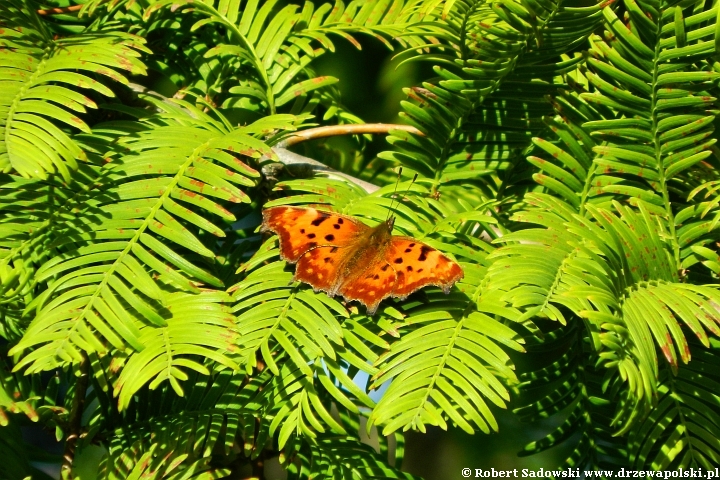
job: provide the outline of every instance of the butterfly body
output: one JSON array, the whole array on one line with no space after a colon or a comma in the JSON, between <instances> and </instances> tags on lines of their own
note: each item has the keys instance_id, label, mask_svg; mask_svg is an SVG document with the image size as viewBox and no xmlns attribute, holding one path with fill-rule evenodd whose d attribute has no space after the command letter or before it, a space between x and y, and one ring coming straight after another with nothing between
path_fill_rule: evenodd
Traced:
<instances>
[{"instance_id":1,"label":"butterfly body","mask_svg":"<svg viewBox=\"0 0 720 480\"><path fill-rule=\"evenodd\" d=\"M329 296L341 295L347 300L358 300L366 306L370 315L374 313L382 300L389 296L404 298L416 290L427 285L438 285L447 293L452 285L464 276L460 266L435 249L410 237L393 236L394 217L371 228L350 216L320 211L312 208L282 206L266 209L263 213L263 230L269 230L279 234L281 258L297 265L294 279L310 284L314 289L325 291Z\"/></svg>"},{"instance_id":2,"label":"butterfly body","mask_svg":"<svg viewBox=\"0 0 720 480\"><path fill-rule=\"evenodd\" d=\"M337 268L338 273L334 279L331 287L327 292L331 297L338 294L343 284L354 281L368 268L373 269L375 265L384 255L391 243L392 237L391 233L394 220L392 217L386 222L381 223L377 226L359 234L353 241L341 248L346 249L347 254L339 258ZM363 248L363 245L373 245L374 248Z\"/></svg>"}]
</instances>

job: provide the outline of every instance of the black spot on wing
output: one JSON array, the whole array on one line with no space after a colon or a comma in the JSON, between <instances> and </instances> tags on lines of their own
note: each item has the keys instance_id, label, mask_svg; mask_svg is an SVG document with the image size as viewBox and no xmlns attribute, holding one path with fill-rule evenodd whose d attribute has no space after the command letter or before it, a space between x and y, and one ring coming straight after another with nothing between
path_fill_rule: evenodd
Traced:
<instances>
[{"instance_id":1,"label":"black spot on wing","mask_svg":"<svg viewBox=\"0 0 720 480\"><path fill-rule=\"evenodd\" d=\"M324 260L325 263L334 263L330 257L325 257Z\"/></svg>"},{"instance_id":2,"label":"black spot on wing","mask_svg":"<svg viewBox=\"0 0 720 480\"><path fill-rule=\"evenodd\" d=\"M302 234L306 233L305 232L305 229L301 229L300 232Z\"/></svg>"},{"instance_id":3,"label":"black spot on wing","mask_svg":"<svg viewBox=\"0 0 720 480\"><path fill-rule=\"evenodd\" d=\"M311 222L312 225L317 226L321 225L323 222L329 218L329 215L325 213L319 211L318 216L318 217Z\"/></svg>"},{"instance_id":4,"label":"black spot on wing","mask_svg":"<svg viewBox=\"0 0 720 480\"><path fill-rule=\"evenodd\" d=\"M335 235L329 234L325 236L325 240L328 241L333 241L335 237L333 236Z\"/></svg>"},{"instance_id":5,"label":"black spot on wing","mask_svg":"<svg viewBox=\"0 0 720 480\"><path fill-rule=\"evenodd\" d=\"M316 237L316 234L315 233L311 233L307 235L307 238L312 239Z\"/></svg>"},{"instance_id":6,"label":"black spot on wing","mask_svg":"<svg viewBox=\"0 0 720 480\"><path fill-rule=\"evenodd\" d=\"M333 226L335 229L339 229L341 228L340 225L341 224L333 224Z\"/></svg>"},{"instance_id":7,"label":"black spot on wing","mask_svg":"<svg viewBox=\"0 0 720 480\"><path fill-rule=\"evenodd\" d=\"M406 270L409 272L412 272L413 270L412 266L407 266Z\"/></svg>"},{"instance_id":8,"label":"black spot on wing","mask_svg":"<svg viewBox=\"0 0 720 480\"><path fill-rule=\"evenodd\" d=\"M317 246L317 243L315 242L310 242L306 245L308 245L308 248L313 248Z\"/></svg>"},{"instance_id":9,"label":"black spot on wing","mask_svg":"<svg viewBox=\"0 0 720 480\"><path fill-rule=\"evenodd\" d=\"M386 264L382 267L381 268L382 271L386 271L389 267L389 264Z\"/></svg>"},{"instance_id":10,"label":"black spot on wing","mask_svg":"<svg viewBox=\"0 0 720 480\"><path fill-rule=\"evenodd\" d=\"M403 263L403 259L399 257L394 260L394 263L398 264L402 264Z\"/></svg>"},{"instance_id":11,"label":"black spot on wing","mask_svg":"<svg viewBox=\"0 0 720 480\"><path fill-rule=\"evenodd\" d=\"M338 218L337 223L339 224L343 224L344 222L342 218Z\"/></svg>"},{"instance_id":12,"label":"black spot on wing","mask_svg":"<svg viewBox=\"0 0 720 480\"><path fill-rule=\"evenodd\" d=\"M412 251L412 248L406 248L405 251L405 253L408 253Z\"/></svg>"},{"instance_id":13,"label":"black spot on wing","mask_svg":"<svg viewBox=\"0 0 720 480\"><path fill-rule=\"evenodd\" d=\"M427 258L427 253L433 250L431 249L433 248L423 245L421 248L421 252L419 257L418 260L421 261L425 261Z\"/></svg>"},{"instance_id":14,"label":"black spot on wing","mask_svg":"<svg viewBox=\"0 0 720 480\"><path fill-rule=\"evenodd\" d=\"M419 273L420 273L425 269L421 268L416 271Z\"/></svg>"},{"instance_id":15,"label":"black spot on wing","mask_svg":"<svg viewBox=\"0 0 720 480\"><path fill-rule=\"evenodd\" d=\"M375 274L373 278L376 280L379 279L379 275L377 274Z\"/></svg>"}]
</instances>

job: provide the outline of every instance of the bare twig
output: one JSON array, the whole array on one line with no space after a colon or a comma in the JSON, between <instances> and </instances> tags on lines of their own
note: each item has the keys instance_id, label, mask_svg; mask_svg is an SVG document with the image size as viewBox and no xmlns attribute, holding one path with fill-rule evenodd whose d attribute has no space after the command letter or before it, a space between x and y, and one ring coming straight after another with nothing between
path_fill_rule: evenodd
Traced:
<instances>
[{"instance_id":1,"label":"bare twig","mask_svg":"<svg viewBox=\"0 0 720 480\"><path fill-rule=\"evenodd\" d=\"M347 135L374 134L386 134L393 130L403 130L418 135L424 136L423 133L414 127L408 125L390 124L351 124L345 125L325 126L304 130L293 135L278 143L276 147L285 148L309 140L334 136Z\"/></svg>"},{"instance_id":2,"label":"bare twig","mask_svg":"<svg viewBox=\"0 0 720 480\"><path fill-rule=\"evenodd\" d=\"M88 382L88 368L89 362L87 358L84 358L80 365L80 376L77 381L71 408L69 415L69 430L66 438L61 468L61 473L63 480L73 479L72 470L76 447L81 431L81 424Z\"/></svg>"},{"instance_id":3,"label":"bare twig","mask_svg":"<svg viewBox=\"0 0 720 480\"><path fill-rule=\"evenodd\" d=\"M297 154L286 149L288 147L309 140L334 136L347 135L374 134L386 134L393 130L400 130L423 136L423 133L414 127L406 125L390 124L352 124L349 125L324 126L301 131L279 142L273 149L278 156L281 163L292 168L306 168L313 172L322 172L327 174L331 177L338 177L349 181L359 186L369 193L377 191L379 187L352 176L333 169L313 159Z\"/></svg>"},{"instance_id":4,"label":"bare twig","mask_svg":"<svg viewBox=\"0 0 720 480\"><path fill-rule=\"evenodd\" d=\"M282 164L291 168L306 168L314 172L322 172L327 174L331 177L335 177L347 180L359 186L369 193L377 191L379 187L347 174L340 172L329 167L314 159L297 154L284 148L274 147L273 150Z\"/></svg>"},{"instance_id":5,"label":"bare twig","mask_svg":"<svg viewBox=\"0 0 720 480\"><path fill-rule=\"evenodd\" d=\"M42 15L53 15L70 13L81 10L84 5L76 5L72 6L59 8L54 8L42 10L37 10L37 14Z\"/></svg>"}]
</instances>

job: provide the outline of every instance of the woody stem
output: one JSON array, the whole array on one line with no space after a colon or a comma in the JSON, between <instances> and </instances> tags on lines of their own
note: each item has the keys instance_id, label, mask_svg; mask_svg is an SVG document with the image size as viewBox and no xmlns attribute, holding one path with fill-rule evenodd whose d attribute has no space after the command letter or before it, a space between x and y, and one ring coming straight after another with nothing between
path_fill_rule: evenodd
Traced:
<instances>
[{"instance_id":1,"label":"woody stem","mask_svg":"<svg viewBox=\"0 0 720 480\"><path fill-rule=\"evenodd\" d=\"M363 188L366 192L371 193L379 189L379 187L373 184L331 168L318 161L311 158L300 155L283 148L273 147L273 151L277 156L279 162L286 166L290 170L300 170L305 169L314 173L321 172L326 174L331 177L339 177ZM269 175L263 167L263 173L267 176Z\"/></svg>"},{"instance_id":2,"label":"woody stem","mask_svg":"<svg viewBox=\"0 0 720 480\"><path fill-rule=\"evenodd\" d=\"M288 151L287 147L309 140L345 135L380 134L386 134L393 130L402 130L416 135L425 136L421 131L409 125L387 124L377 123L379 124L360 124L325 126L308 129L294 134L278 143L273 149L281 163L291 168L300 169L304 168L313 172L323 172L331 176L343 178L359 186L369 193L376 191L379 187L370 183L352 176L333 169L313 159Z\"/></svg>"},{"instance_id":3,"label":"woody stem","mask_svg":"<svg viewBox=\"0 0 720 480\"><path fill-rule=\"evenodd\" d=\"M69 415L68 426L68 434L65 440L65 444L61 469L61 475L63 479L68 479L72 478L72 471L75 454L76 446L82 431L82 418L85 402L86 392L88 387L89 375L88 371L89 367L89 360L84 356L79 368L79 374L75 386L75 390Z\"/></svg>"},{"instance_id":4,"label":"woody stem","mask_svg":"<svg viewBox=\"0 0 720 480\"><path fill-rule=\"evenodd\" d=\"M414 127L407 125L377 123L379 124L356 124L342 125L322 126L301 131L279 142L276 146L282 148L286 148L295 144L314 139L345 135L378 134L386 134L393 130L400 130L412 133L416 135L424 136L423 133Z\"/></svg>"}]
</instances>

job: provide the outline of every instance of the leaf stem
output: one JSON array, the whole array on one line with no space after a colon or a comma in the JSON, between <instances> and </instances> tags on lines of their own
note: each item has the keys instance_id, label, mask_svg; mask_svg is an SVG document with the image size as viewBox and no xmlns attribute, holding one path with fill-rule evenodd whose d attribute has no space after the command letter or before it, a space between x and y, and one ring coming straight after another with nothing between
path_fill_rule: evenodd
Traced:
<instances>
[{"instance_id":1,"label":"leaf stem","mask_svg":"<svg viewBox=\"0 0 720 480\"><path fill-rule=\"evenodd\" d=\"M84 353L83 358L79 366L79 371L80 375L76 383L71 409L69 413L69 430L66 438L61 467L62 480L69 480L73 478L72 473L72 469L77 442L81 433L81 424L89 378L88 371L89 361Z\"/></svg>"},{"instance_id":2,"label":"leaf stem","mask_svg":"<svg viewBox=\"0 0 720 480\"><path fill-rule=\"evenodd\" d=\"M681 269L680 247L675 226L675 221L672 207L672 203L667 186L667 179L662 155L661 142L659 138L657 110L658 94L658 88L657 84L659 73L658 58L660 54L660 43L659 39L660 35L659 27L657 27L658 31L656 33L657 38L655 48L655 53L653 61L651 105L651 112L653 143L660 187L666 213L674 257L675 263L675 269L678 273Z\"/></svg>"}]
</instances>

